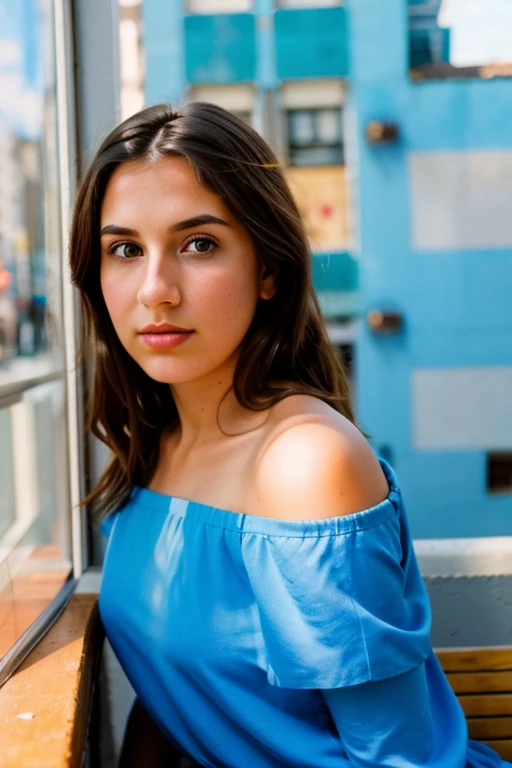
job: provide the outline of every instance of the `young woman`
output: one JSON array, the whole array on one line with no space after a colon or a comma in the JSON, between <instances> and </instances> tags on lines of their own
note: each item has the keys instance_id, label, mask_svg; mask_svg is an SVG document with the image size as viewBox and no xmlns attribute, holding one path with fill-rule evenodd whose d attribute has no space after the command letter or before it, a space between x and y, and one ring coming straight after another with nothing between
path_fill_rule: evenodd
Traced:
<instances>
[{"instance_id":1,"label":"young woman","mask_svg":"<svg viewBox=\"0 0 512 768\"><path fill-rule=\"evenodd\" d=\"M274 154L250 127L217 106L193 102L177 112L165 104L144 110L115 129L102 144L79 192L71 235L72 278L82 293L95 367L88 426L111 450L111 460L90 499L101 513L108 542L99 607L111 643L138 696L128 724L122 759L123 766L180 766L180 754L191 764L221 768L375 768L496 768L505 764L492 750L468 740L464 716L430 646L430 608L414 555L397 481L388 464L378 461L354 422L345 376L330 346L311 283L310 256L301 220Z\"/></svg>"}]
</instances>

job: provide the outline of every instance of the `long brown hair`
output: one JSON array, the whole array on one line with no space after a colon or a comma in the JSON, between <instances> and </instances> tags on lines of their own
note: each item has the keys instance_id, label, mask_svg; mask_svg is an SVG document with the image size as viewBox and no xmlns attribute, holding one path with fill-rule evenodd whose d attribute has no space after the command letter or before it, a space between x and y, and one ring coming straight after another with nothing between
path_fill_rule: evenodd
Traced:
<instances>
[{"instance_id":1,"label":"long brown hair","mask_svg":"<svg viewBox=\"0 0 512 768\"><path fill-rule=\"evenodd\" d=\"M87 410L87 428L111 449L111 458L98 483L86 500L103 518L126 502L133 485L147 486L157 466L160 432L178 416L169 385L152 380L123 348L112 325L100 287L100 210L108 179L119 164L142 159L152 162L169 155L181 155L189 161L200 183L215 192L250 233L260 262L277 275L277 291L272 299L259 302L251 325L244 340L234 374L233 391L239 403L252 410L263 410L292 394L308 394L324 400L354 423L346 376L330 344L312 284L311 258L302 220L275 155L261 137L240 119L214 104L194 102L177 111L165 104L148 107L117 126L102 143L78 191L70 237L71 278L82 294L86 325L86 337L95 366Z\"/></svg>"}]
</instances>

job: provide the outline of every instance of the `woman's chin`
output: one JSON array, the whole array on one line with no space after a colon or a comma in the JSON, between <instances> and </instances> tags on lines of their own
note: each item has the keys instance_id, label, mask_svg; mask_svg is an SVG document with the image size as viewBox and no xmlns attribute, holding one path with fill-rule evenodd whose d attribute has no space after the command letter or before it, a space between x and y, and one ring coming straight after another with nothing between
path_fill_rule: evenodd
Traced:
<instances>
[{"instance_id":1,"label":"woman's chin","mask_svg":"<svg viewBox=\"0 0 512 768\"><path fill-rule=\"evenodd\" d=\"M150 378L159 383L174 385L185 383L199 379L211 372L207 369L197 369L190 366L178 365L167 360L154 360L152 361L137 361L139 365Z\"/></svg>"}]
</instances>

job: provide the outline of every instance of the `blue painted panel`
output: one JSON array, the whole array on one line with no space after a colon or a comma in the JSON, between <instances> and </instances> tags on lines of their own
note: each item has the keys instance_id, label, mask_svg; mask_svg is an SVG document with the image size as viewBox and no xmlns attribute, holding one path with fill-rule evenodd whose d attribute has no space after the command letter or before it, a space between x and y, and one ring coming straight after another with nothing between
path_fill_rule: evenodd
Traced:
<instances>
[{"instance_id":1,"label":"blue painted panel","mask_svg":"<svg viewBox=\"0 0 512 768\"><path fill-rule=\"evenodd\" d=\"M339 252L330 254L313 254L312 261L313 282L316 291L340 291L344 292L357 290L359 282L358 269L358 262L347 252Z\"/></svg>"},{"instance_id":2,"label":"blue painted panel","mask_svg":"<svg viewBox=\"0 0 512 768\"><path fill-rule=\"evenodd\" d=\"M191 84L219 84L251 81L255 79L256 67L256 46L254 16L250 14L225 14L221 15L193 15L185 17L185 58L187 79Z\"/></svg>"},{"instance_id":3,"label":"blue painted panel","mask_svg":"<svg viewBox=\"0 0 512 768\"><path fill-rule=\"evenodd\" d=\"M336 76L345 76L348 72L348 36L346 10L342 7L298 10L277 10L275 15L276 53L278 76L283 79Z\"/></svg>"}]
</instances>

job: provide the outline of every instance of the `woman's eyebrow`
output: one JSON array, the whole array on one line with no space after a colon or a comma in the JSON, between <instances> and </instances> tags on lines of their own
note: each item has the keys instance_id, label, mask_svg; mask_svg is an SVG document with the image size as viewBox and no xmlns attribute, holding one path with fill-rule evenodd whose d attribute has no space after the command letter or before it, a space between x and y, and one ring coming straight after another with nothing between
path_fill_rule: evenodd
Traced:
<instances>
[{"instance_id":1,"label":"woman's eyebrow","mask_svg":"<svg viewBox=\"0 0 512 768\"><path fill-rule=\"evenodd\" d=\"M208 224L218 224L226 226L231 226L228 222L220 218L210 214L201 214L176 223L169 227L170 232L173 233ZM135 230L113 224L105 225L101 230L100 236L109 235L132 236L138 237L139 233Z\"/></svg>"},{"instance_id":2,"label":"woman's eyebrow","mask_svg":"<svg viewBox=\"0 0 512 768\"><path fill-rule=\"evenodd\" d=\"M103 227L100 232L100 237L107 235L118 235L133 236L137 236L140 234L135 230L129 228L123 227L117 225L111 224Z\"/></svg>"},{"instance_id":3,"label":"woman's eyebrow","mask_svg":"<svg viewBox=\"0 0 512 768\"><path fill-rule=\"evenodd\" d=\"M174 224L170 228L171 233L172 233L208 224L218 224L230 227L228 222L220 218L210 214L201 214Z\"/></svg>"}]
</instances>

